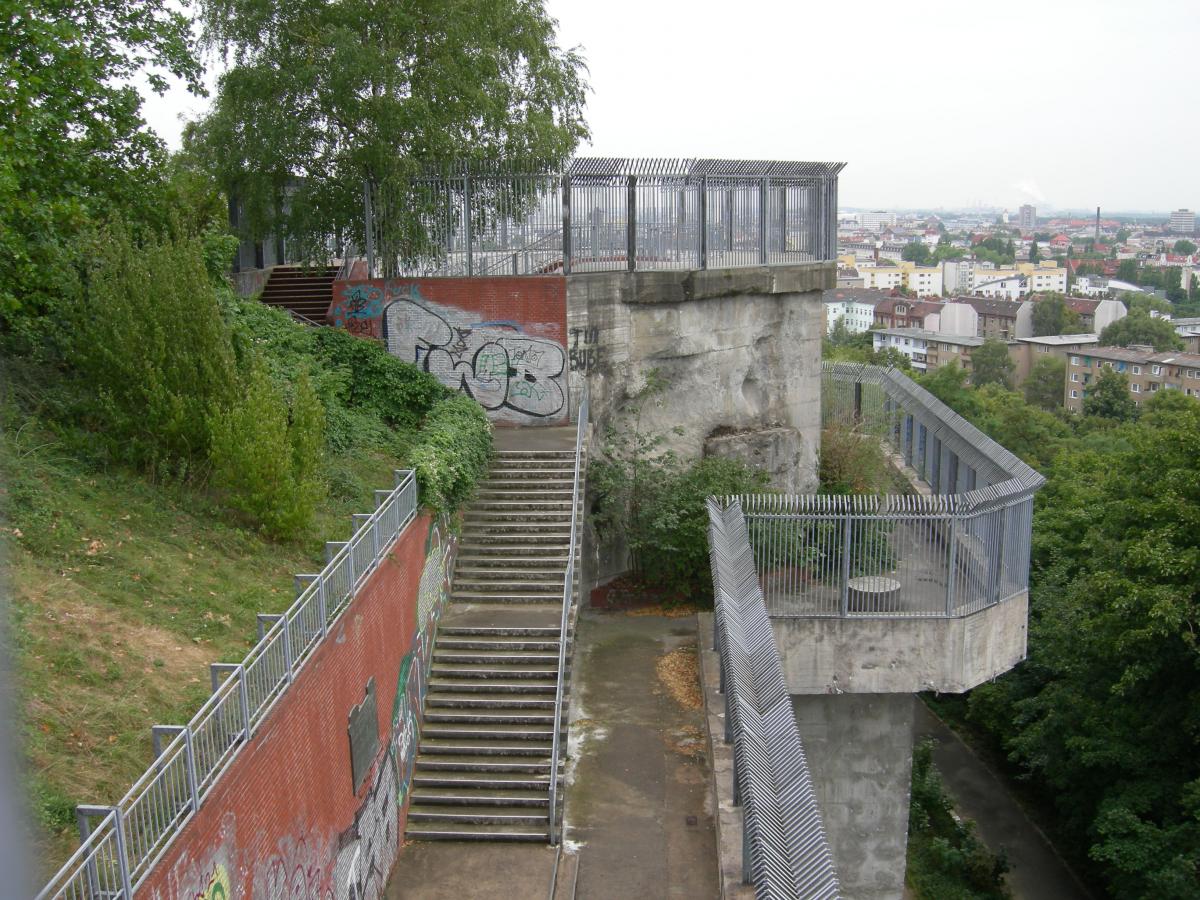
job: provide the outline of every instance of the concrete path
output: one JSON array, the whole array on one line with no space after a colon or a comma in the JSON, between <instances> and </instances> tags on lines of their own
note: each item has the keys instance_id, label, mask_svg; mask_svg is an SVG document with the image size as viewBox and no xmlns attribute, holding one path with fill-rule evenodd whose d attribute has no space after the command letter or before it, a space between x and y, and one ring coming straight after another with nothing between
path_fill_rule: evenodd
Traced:
<instances>
[{"instance_id":1,"label":"concrete path","mask_svg":"<svg viewBox=\"0 0 1200 900\"><path fill-rule=\"evenodd\" d=\"M386 900L471 900L487 898L510 898L514 900L542 900L549 897L557 849L544 844L436 842L410 842L402 848L386 890Z\"/></svg>"},{"instance_id":2,"label":"concrete path","mask_svg":"<svg viewBox=\"0 0 1200 900\"><path fill-rule=\"evenodd\" d=\"M1089 900L1090 896L1024 813L996 775L944 724L919 700L915 705L914 737L918 741L928 737L936 741L933 760L959 813L976 822L979 836L992 851L1005 851L1010 865L1007 881L1016 900Z\"/></svg>"},{"instance_id":3,"label":"concrete path","mask_svg":"<svg viewBox=\"0 0 1200 900\"><path fill-rule=\"evenodd\" d=\"M583 900L615 900L619 898L719 898L716 846L709 789L710 770L695 657L696 616L672 618L586 610L580 615L573 681L573 722L566 805L568 846L580 845L577 896Z\"/></svg>"}]
</instances>

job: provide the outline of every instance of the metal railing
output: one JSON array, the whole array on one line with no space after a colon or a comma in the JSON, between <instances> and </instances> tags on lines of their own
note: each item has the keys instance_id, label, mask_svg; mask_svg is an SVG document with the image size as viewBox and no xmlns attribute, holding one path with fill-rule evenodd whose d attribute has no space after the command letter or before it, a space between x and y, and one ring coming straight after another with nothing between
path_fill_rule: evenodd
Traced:
<instances>
[{"instance_id":1,"label":"metal railing","mask_svg":"<svg viewBox=\"0 0 1200 900\"><path fill-rule=\"evenodd\" d=\"M81 846L38 895L38 899L95 900L113 898L129 900L261 724L391 546L417 513L417 485L412 471L397 471L394 490L376 492L376 511L354 517L354 529L349 541L326 543L327 563L319 573L296 576L297 598L284 614L259 615L259 640L240 663L211 665L212 695L185 726L154 726L152 730L156 759L114 807L80 806L77 810L82 840Z\"/></svg>"},{"instance_id":2,"label":"metal railing","mask_svg":"<svg viewBox=\"0 0 1200 900\"><path fill-rule=\"evenodd\" d=\"M1045 479L896 369L840 363L824 363L822 391L823 422L848 427L856 440L880 442L925 490L914 494L852 495L753 495L740 497L768 610L772 616L958 617L973 613L1027 591L1034 494Z\"/></svg>"},{"instance_id":3,"label":"metal railing","mask_svg":"<svg viewBox=\"0 0 1200 900\"><path fill-rule=\"evenodd\" d=\"M564 575L563 598L560 625L558 671L556 684L550 766L549 820L549 843L555 846L558 842L558 769L561 750L562 708L563 704L567 661L569 649L572 612L574 605L574 588L578 542L578 522L580 511L580 481L581 463L589 414L589 397L585 386L584 396L578 408L571 514L571 524L567 567Z\"/></svg>"},{"instance_id":4,"label":"metal railing","mask_svg":"<svg viewBox=\"0 0 1200 900\"><path fill-rule=\"evenodd\" d=\"M369 277L565 274L594 271L653 269L689 269L782 264L831 259L836 255L837 182L843 163L697 159L576 158L563 167L508 165L418 177L404 182L364 186L365 245L359 252L367 259Z\"/></svg>"},{"instance_id":5,"label":"metal railing","mask_svg":"<svg viewBox=\"0 0 1200 900\"><path fill-rule=\"evenodd\" d=\"M714 647L720 658L721 691L725 698L725 741L733 745L733 804L742 808L743 882L753 884L759 900L804 898L811 900L839 897L839 886L775 640L756 573L746 521L736 500L726 506L712 497L708 501L710 557L714 588Z\"/></svg>"}]
</instances>

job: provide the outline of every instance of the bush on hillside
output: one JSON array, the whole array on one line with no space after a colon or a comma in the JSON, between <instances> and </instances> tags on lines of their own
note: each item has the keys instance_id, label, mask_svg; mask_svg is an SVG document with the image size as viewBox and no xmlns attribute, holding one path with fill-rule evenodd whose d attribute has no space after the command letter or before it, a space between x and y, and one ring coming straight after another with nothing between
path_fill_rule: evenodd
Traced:
<instances>
[{"instance_id":1,"label":"bush on hillside","mask_svg":"<svg viewBox=\"0 0 1200 900\"><path fill-rule=\"evenodd\" d=\"M229 331L223 323L198 240L186 238L137 244L121 226L113 226L93 238L84 291L68 307L68 361L80 377L82 416L111 458L157 472L185 472L208 456L210 412L227 407L235 395L237 374Z\"/></svg>"},{"instance_id":2,"label":"bush on hillside","mask_svg":"<svg viewBox=\"0 0 1200 900\"><path fill-rule=\"evenodd\" d=\"M290 404L269 378L261 361L253 360L243 381L241 397L227 410L217 412L211 417L213 475L216 486L225 492L228 504L253 519L269 536L288 539L301 533L312 523L316 505L326 493L321 471L324 442L323 431L324 411L305 374L300 375Z\"/></svg>"},{"instance_id":3,"label":"bush on hillside","mask_svg":"<svg viewBox=\"0 0 1200 900\"><path fill-rule=\"evenodd\" d=\"M427 416L415 443L409 451L409 464L415 471L422 503L436 512L452 511L462 505L471 495L477 483L487 471L492 445L491 425L480 405L466 395L456 394L437 403Z\"/></svg>"}]
</instances>

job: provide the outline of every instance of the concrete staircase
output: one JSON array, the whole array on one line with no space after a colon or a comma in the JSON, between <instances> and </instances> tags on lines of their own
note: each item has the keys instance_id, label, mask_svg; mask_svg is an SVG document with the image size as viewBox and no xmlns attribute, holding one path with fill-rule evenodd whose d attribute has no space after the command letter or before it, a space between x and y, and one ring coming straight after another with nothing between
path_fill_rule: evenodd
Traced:
<instances>
[{"instance_id":1,"label":"concrete staircase","mask_svg":"<svg viewBox=\"0 0 1200 900\"><path fill-rule=\"evenodd\" d=\"M574 450L500 450L495 455L490 473L467 512L452 584L451 600L436 637L407 823L407 839L547 841L554 707L560 641L573 636L561 634L562 593L569 552ZM564 701L563 720L558 723L564 753L566 706Z\"/></svg>"},{"instance_id":2,"label":"concrete staircase","mask_svg":"<svg viewBox=\"0 0 1200 900\"><path fill-rule=\"evenodd\" d=\"M338 271L337 267L323 267L311 269L292 265L279 265L272 269L260 298L265 304L286 309L297 315L314 323L325 324L326 316L332 301L332 286Z\"/></svg>"}]
</instances>

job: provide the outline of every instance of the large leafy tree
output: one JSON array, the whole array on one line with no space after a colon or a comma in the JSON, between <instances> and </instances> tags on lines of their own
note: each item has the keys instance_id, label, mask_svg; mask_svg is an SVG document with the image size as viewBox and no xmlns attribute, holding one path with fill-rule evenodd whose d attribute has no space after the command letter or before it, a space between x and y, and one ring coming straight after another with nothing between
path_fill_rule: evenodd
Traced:
<instances>
[{"instance_id":1,"label":"large leafy tree","mask_svg":"<svg viewBox=\"0 0 1200 900\"><path fill-rule=\"evenodd\" d=\"M1183 349L1183 343L1169 319L1152 317L1147 310L1135 308L1124 317L1106 326L1100 334L1099 339L1100 346L1116 346L1125 347L1135 344L1151 345L1158 352Z\"/></svg>"},{"instance_id":2,"label":"large leafy tree","mask_svg":"<svg viewBox=\"0 0 1200 900\"><path fill-rule=\"evenodd\" d=\"M386 200L376 223L383 251L404 253L423 244L416 218L420 201L409 185L412 177L432 166L467 165L517 159L556 162L566 158L587 131L581 114L586 92L581 58L555 45L555 24L538 0L415 0L403 3L374 0L322 0L282 4L274 0L200 0L206 39L233 59L231 68L221 77L217 101L194 134L196 148L244 204L243 226L259 235L273 230L316 259L324 254L327 235L339 233L364 246L364 182Z\"/></svg>"},{"instance_id":3,"label":"large leafy tree","mask_svg":"<svg viewBox=\"0 0 1200 900\"><path fill-rule=\"evenodd\" d=\"M1082 327L1081 318L1078 313L1067 305L1063 295L1056 293L1050 293L1034 302L1032 314L1032 327L1034 336L1039 336L1080 333Z\"/></svg>"},{"instance_id":4,"label":"large leafy tree","mask_svg":"<svg viewBox=\"0 0 1200 900\"><path fill-rule=\"evenodd\" d=\"M971 353L972 372L971 381L976 387L994 383L1006 389L1011 387L1011 378L1015 365L1009 353L1007 344L1000 340L988 339Z\"/></svg>"},{"instance_id":5,"label":"large leafy tree","mask_svg":"<svg viewBox=\"0 0 1200 900\"><path fill-rule=\"evenodd\" d=\"M1120 422L1129 421L1136 417L1138 411L1137 406L1130 393L1128 377L1112 369L1103 369L1094 383L1087 389L1082 405L1084 415Z\"/></svg>"},{"instance_id":6,"label":"large leafy tree","mask_svg":"<svg viewBox=\"0 0 1200 900\"><path fill-rule=\"evenodd\" d=\"M1023 386L1026 401L1033 406L1052 412L1063 407L1066 366L1065 360L1055 356L1043 356L1031 368L1030 373Z\"/></svg>"},{"instance_id":7,"label":"large leafy tree","mask_svg":"<svg viewBox=\"0 0 1200 900\"><path fill-rule=\"evenodd\" d=\"M167 0L83 0L71 3L60 0L0 0L0 316L10 328L22 313L38 313L70 289L69 249L78 233L95 219L116 215L139 219L159 219L163 208L154 191L163 184L165 151L160 140L144 126L135 79L144 74L153 90L165 90L167 73L180 76L194 92L201 92L200 69L192 44L189 19Z\"/></svg>"}]
</instances>

